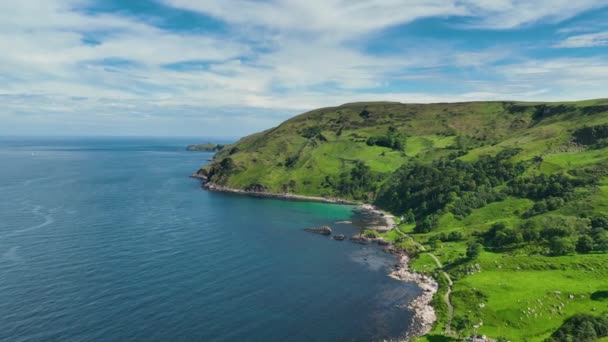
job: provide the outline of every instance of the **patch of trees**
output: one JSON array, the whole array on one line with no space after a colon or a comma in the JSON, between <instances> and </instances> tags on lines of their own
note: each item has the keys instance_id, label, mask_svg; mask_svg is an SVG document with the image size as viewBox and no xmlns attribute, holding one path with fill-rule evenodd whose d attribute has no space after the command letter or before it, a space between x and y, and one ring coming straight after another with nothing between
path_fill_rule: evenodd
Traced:
<instances>
[{"instance_id":1,"label":"patch of trees","mask_svg":"<svg viewBox=\"0 0 608 342\"><path fill-rule=\"evenodd\" d=\"M600 147L608 146L608 124L602 124L604 125L599 125L581 128L575 131L573 134L574 141L580 144L585 145L599 145L595 147Z\"/></svg>"},{"instance_id":2,"label":"patch of trees","mask_svg":"<svg viewBox=\"0 0 608 342\"><path fill-rule=\"evenodd\" d=\"M223 159L218 163L213 164L207 173L208 180L221 184L225 181L227 177L231 175L236 168L235 162L229 157Z\"/></svg>"},{"instance_id":3,"label":"patch of trees","mask_svg":"<svg viewBox=\"0 0 608 342\"><path fill-rule=\"evenodd\" d=\"M425 216L424 219L417 221L413 231L416 233L426 233L430 232L438 227L438 223L439 215L435 214L432 214Z\"/></svg>"},{"instance_id":4,"label":"patch of trees","mask_svg":"<svg viewBox=\"0 0 608 342\"><path fill-rule=\"evenodd\" d=\"M437 235L438 239L443 242L455 242L460 241L464 239L464 234L460 231L453 231L447 234L443 232Z\"/></svg>"},{"instance_id":5,"label":"patch of trees","mask_svg":"<svg viewBox=\"0 0 608 342\"><path fill-rule=\"evenodd\" d=\"M565 255L575 253L590 253L596 251L608 251L608 218L600 215L591 219L557 215L552 215L528 220L516 227L511 227L504 222L494 223L487 232L482 235L483 241L486 246L502 249L516 247L521 244L544 246L551 255Z\"/></svg>"},{"instance_id":6,"label":"patch of trees","mask_svg":"<svg viewBox=\"0 0 608 342\"><path fill-rule=\"evenodd\" d=\"M321 141L327 141L327 138L322 134L322 130L321 127L317 126L310 126L312 127L307 127L303 129L300 133L300 135L308 139L316 138Z\"/></svg>"},{"instance_id":7,"label":"patch of trees","mask_svg":"<svg viewBox=\"0 0 608 342\"><path fill-rule=\"evenodd\" d=\"M542 119L556 115L570 112L574 111L575 108L572 106L561 105L553 106L543 104L535 106L534 107L533 119L537 121Z\"/></svg>"},{"instance_id":8,"label":"patch of trees","mask_svg":"<svg viewBox=\"0 0 608 342\"><path fill-rule=\"evenodd\" d=\"M465 135L460 135L456 137L453 145L449 148L457 149L464 152L484 145L484 139L477 137L473 137Z\"/></svg>"},{"instance_id":9,"label":"patch of trees","mask_svg":"<svg viewBox=\"0 0 608 342\"><path fill-rule=\"evenodd\" d=\"M290 168L294 167L299 159L299 155L297 153L296 155L288 156L286 159L284 164L286 168Z\"/></svg>"},{"instance_id":10,"label":"patch of trees","mask_svg":"<svg viewBox=\"0 0 608 342\"><path fill-rule=\"evenodd\" d=\"M484 240L486 244L493 247L497 247L502 248L518 244L524 241L523 233L518 229L516 229L509 227L503 222L494 223L490 228L484 235Z\"/></svg>"},{"instance_id":11,"label":"patch of trees","mask_svg":"<svg viewBox=\"0 0 608 342\"><path fill-rule=\"evenodd\" d=\"M376 181L378 180L378 176L371 171L369 167L364 164L363 162L357 161L353 169L348 172L341 173L337 182L332 181L329 177L326 177L325 182L328 185L336 189L340 195L358 199L368 200L370 193L374 193L376 189Z\"/></svg>"},{"instance_id":12,"label":"patch of trees","mask_svg":"<svg viewBox=\"0 0 608 342\"><path fill-rule=\"evenodd\" d=\"M389 127L389 128L386 134L382 136L377 136L369 137L365 143L369 146L380 146L389 148L400 151L404 151L405 147L403 142L404 138L398 133L394 127Z\"/></svg>"},{"instance_id":13,"label":"patch of trees","mask_svg":"<svg viewBox=\"0 0 608 342\"><path fill-rule=\"evenodd\" d=\"M426 220L429 215L442 213L446 211L452 212L457 216L464 216L469 214L473 209L482 207L489 203L501 200L506 196L493 189L523 173L525 167L520 163L515 164L508 161L520 151L516 149L508 149L502 151L495 156L483 156L476 162L470 163L459 160L442 159L429 164L424 164L417 162L408 163L398 169L383 187L375 203L393 212L404 213L412 210L417 219L417 232L427 232L433 229L432 219Z\"/></svg>"},{"instance_id":14,"label":"patch of trees","mask_svg":"<svg viewBox=\"0 0 608 342\"><path fill-rule=\"evenodd\" d=\"M514 179L509 184L508 193L515 196L537 200L547 199L551 197L569 199L573 194L574 189L587 184L584 180L572 178L562 174L556 174L548 175L542 174L537 176L531 177Z\"/></svg>"},{"instance_id":15,"label":"patch of trees","mask_svg":"<svg viewBox=\"0 0 608 342\"><path fill-rule=\"evenodd\" d=\"M506 192L511 195L519 197L528 198L536 201L533 207L526 211L523 215L524 218L530 217L559 209L567 202L574 198L574 192L575 188L587 185L594 182L594 179L576 178L572 178L562 174L558 174L548 175L542 174L537 176L532 177L513 179L508 185Z\"/></svg>"},{"instance_id":16,"label":"patch of trees","mask_svg":"<svg viewBox=\"0 0 608 342\"><path fill-rule=\"evenodd\" d=\"M565 199L560 197L549 197L549 198L538 201L534 203L533 207L527 210L523 215L525 218L530 217L551 211L557 210L565 204Z\"/></svg>"},{"instance_id":17,"label":"patch of trees","mask_svg":"<svg viewBox=\"0 0 608 342\"><path fill-rule=\"evenodd\" d=\"M236 147L232 147L229 151L229 155L232 155L241 151L240 150L239 148L235 146Z\"/></svg>"},{"instance_id":18,"label":"patch of trees","mask_svg":"<svg viewBox=\"0 0 608 342\"><path fill-rule=\"evenodd\" d=\"M608 336L608 315L604 314L600 316L595 316L587 314L577 314L567 319L566 319L562 326L549 337L545 342L569 342L573 341L582 342L593 342L600 338Z\"/></svg>"}]
</instances>

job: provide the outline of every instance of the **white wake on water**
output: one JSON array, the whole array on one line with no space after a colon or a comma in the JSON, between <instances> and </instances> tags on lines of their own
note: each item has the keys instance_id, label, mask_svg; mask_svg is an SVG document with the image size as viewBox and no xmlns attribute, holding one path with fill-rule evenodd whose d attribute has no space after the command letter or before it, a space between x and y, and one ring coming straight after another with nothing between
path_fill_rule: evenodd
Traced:
<instances>
[{"instance_id":1,"label":"white wake on water","mask_svg":"<svg viewBox=\"0 0 608 342\"><path fill-rule=\"evenodd\" d=\"M32 231L45 227L51 224L55 221L51 214L52 211L47 211L47 213L42 213L42 205L37 205L33 207L32 212L35 215L43 217L44 221L42 223L29 227L16 230L1 237L3 238L12 237L20 234Z\"/></svg>"}]
</instances>

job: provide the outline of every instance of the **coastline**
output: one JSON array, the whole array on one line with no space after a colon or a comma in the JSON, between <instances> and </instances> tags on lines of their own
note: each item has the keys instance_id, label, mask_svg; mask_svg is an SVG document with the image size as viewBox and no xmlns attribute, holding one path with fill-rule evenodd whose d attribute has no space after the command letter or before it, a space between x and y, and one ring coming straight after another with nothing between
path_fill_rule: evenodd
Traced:
<instances>
[{"instance_id":1,"label":"coastline","mask_svg":"<svg viewBox=\"0 0 608 342\"><path fill-rule=\"evenodd\" d=\"M408 281L416 283L423 292L411 302L409 303L408 308L412 310L414 314L410 330L406 334L403 341L408 341L414 338L420 337L429 333L437 319L434 307L432 305L432 300L438 289L438 283L432 278L410 270L409 265L410 257L403 253L395 253L399 260L398 266L389 275L390 277L401 281Z\"/></svg>"},{"instance_id":2,"label":"coastline","mask_svg":"<svg viewBox=\"0 0 608 342\"><path fill-rule=\"evenodd\" d=\"M437 319L434 307L432 305L432 300L438 289L438 283L432 278L413 271L409 267L410 258L407 254L394 250L392 242L384 249L396 257L398 262L394 269L387 276L400 281L415 282L423 292L408 304L408 308L414 312L414 315L411 326L404 336L396 340L405 342L415 338L423 336L429 333ZM284 200L307 201L318 202L332 204L357 205L363 210L367 211L379 217L385 222L385 226L376 226L369 228L384 231L389 231L397 227L394 216L384 212L370 204L336 198L332 198L298 195L286 193L275 193L241 190L218 185L207 181L206 177L194 173L191 177L203 180L202 188L209 191L231 193L256 197L280 199Z\"/></svg>"},{"instance_id":3,"label":"coastline","mask_svg":"<svg viewBox=\"0 0 608 342\"><path fill-rule=\"evenodd\" d=\"M363 205L360 202L352 201L336 198L330 198L310 196L292 194L288 193L281 193L265 192L246 190L236 189L218 185L210 182L206 182L201 186L207 190L217 192L233 193L238 194L256 197L269 198L288 200L302 201L317 202L333 204L356 205ZM197 178L202 180L206 180L206 177L194 174L190 177Z\"/></svg>"}]
</instances>

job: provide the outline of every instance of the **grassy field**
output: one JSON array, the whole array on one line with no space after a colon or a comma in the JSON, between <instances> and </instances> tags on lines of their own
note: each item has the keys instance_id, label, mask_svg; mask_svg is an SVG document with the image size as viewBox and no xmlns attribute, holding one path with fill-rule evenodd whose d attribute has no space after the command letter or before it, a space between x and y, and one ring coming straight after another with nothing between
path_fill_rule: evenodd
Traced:
<instances>
[{"instance_id":1,"label":"grassy field","mask_svg":"<svg viewBox=\"0 0 608 342\"><path fill-rule=\"evenodd\" d=\"M566 257L516 256L507 256L503 254L485 253L479 259L480 270L463 277L454 286L453 301L456 313L455 319L462 317L476 323L483 322L480 332L492 336L504 336L517 341L542 341L561 325L565 318L575 313L586 312L591 313L595 312L600 313L608 310L608 301L599 301L591 299L592 294L606 289L606 279L608 279L608 256L602 255L570 256Z\"/></svg>"},{"instance_id":2,"label":"grassy field","mask_svg":"<svg viewBox=\"0 0 608 342\"><path fill-rule=\"evenodd\" d=\"M448 104L406 104L382 102L358 103L315 110L295 117L272 129L243 138L236 144L227 146L216 155L216 162L198 171L213 182L235 188L246 189L254 186L268 191L353 199L372 203L378 192L403 165L431 165L439 160L450 160L474 163L509 149L518 150L508 162L523 166L522 179L543 175L563 175L570 179L589 177L600 181L577 189L557 208L530 214L540 199L508 194L498 201L491 201L475 207L465 215L456 215L448 209L438 212L435 227L426 233L416 232L416 227L425 217L417 217L418 224L401 224L396 228L410 237L405 239L396 230L383 235L386 239L396 242L396 246L417 255L412 259L411 268L436 277L441 287L433 302L439 318L431 333L417 341L455 341L455 336L446 336L447 308L443 298L449 286L439 271L448 272L454 282L450 298L454 308L451 330L469 336L479 324L478 332L493 338L504 337L512 341L544 341L569 317L577 313L599 314L608 311L608 301L596 295L608 290L608 254L593 253L552 256L545 253L546 246L520 244L510 248L499 249L486 244L476 257L466 257L467 246L472 241L484 241L484 236L495 222L510 227L522 227L527 221L554 222L543 219L552 215L574 222L583 222L593 215L608 214L608 144L587 146L575 142L574 135L580 128L608 123L608 99L564 103L476 102ZM368 170L365 188L345 193L340 184L362 165ZM458 239L443 241L437 237L457 233ZM430 253L434 254L444 266L439 270ZM494 191L501 192L507 184L494 185ZM378 136L391 143L376 144ZM417 243L422 244L428 252L421 252ZM222 166L230 159L229 167Z\"/></svg>"}]
</instances>

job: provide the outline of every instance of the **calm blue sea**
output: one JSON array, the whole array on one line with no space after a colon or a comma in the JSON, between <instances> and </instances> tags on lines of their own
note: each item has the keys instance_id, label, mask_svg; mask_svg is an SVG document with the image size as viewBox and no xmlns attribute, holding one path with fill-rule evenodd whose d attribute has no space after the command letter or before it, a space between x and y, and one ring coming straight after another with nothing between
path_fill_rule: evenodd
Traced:
<instances>
[{"instance_id":1,"label":"calm blue sea","mask_svg":"<svg viewBox=\"0 0 608 342\"><path fill-rule=\"evenodd\" d=\"M302 231L307 227L328 224L340 233L353 234L362 216L346 206L260 199L202 191L199 181L188 178L211 154L183 151L186 144L206 141L189 139L47 139L1 138L0 143L0 341L373 341L402 335L410 325L412 315L404 306L420 292L415 284L395 281L386 275L396 260L373 246L337 241ZM355 225L337 225L336 221L355 219Z\"/></svg>"}]
</instances>

